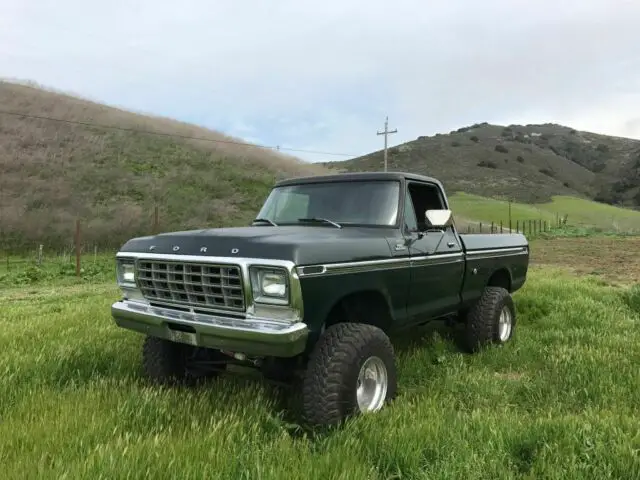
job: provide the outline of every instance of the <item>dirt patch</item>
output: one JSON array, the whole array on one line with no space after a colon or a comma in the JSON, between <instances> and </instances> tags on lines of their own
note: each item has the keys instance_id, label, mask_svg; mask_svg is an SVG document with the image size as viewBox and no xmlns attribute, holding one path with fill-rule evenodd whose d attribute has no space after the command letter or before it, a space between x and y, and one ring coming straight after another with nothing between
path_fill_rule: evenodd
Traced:
<instances>
[{"instance_id":1,"label":"dirt patch","mask_svg":"<svg viewBox=\"0 0 640 480\"><path fill-rule=\"evenodd\" d=\"M532 240L531 245L531 264L538 266L548 265L565 268L577 274L598 276L609 282L624 284L640 283L640 237L627 237L623 238L607 237L586 237L584 238L561 238L549 240Z\"/></svg>"}]
</instances>

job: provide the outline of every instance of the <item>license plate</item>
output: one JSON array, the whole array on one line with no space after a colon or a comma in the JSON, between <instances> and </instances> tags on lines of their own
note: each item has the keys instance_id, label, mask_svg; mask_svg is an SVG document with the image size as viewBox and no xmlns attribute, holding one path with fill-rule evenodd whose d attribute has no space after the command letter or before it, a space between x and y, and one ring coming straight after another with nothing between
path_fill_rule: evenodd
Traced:
<instances>
[{"instance_id":1,"label":"license plate","mask_svg":"<svg viewBox=\"0 0 640 480\"><path fill-rule=\"evenodd\" d=\"M174 330L170 330L170 337L172 341L193 345L197 345L197 338L195 333L180 331Z\"/></svg>"}]
</instances>

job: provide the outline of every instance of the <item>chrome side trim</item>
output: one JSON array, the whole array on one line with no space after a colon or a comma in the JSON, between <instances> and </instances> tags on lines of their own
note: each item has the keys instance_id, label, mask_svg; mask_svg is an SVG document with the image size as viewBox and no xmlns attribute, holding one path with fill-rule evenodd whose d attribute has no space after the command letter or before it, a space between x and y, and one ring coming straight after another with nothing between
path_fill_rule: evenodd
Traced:
<instances>
[{"instance_id":1,"label":"chrome side trim","mask_svg":"<svg viewBox=\"0 0 640 480\"><path fill-rule=\"evenodd\" d=\"M407 256L376 260L368 260L356 262L348 262L318 265L299 266L296 269L300 278L305 278L319 276L376 271L392 270L405 268L409 268L413 266L434 265L460 262L464 260L463 252L428 255L411 257ZM312 268L316 269L320 266L321 270L313 273L305 273L305 268Z\"/></svg>"},{"instance_id":2,"label":"chrome side trim","mask_svg":"<svg viewBox=\"0 0 640 480\"><path fill-rule=\"evenodd\" d=\"M464 262L464 257L462 253L458 254L447 254L434 256L414 257L411 260L411 267L417 267L435 265L443 265L448 264L459 263Z\"/></svg>"},{"instance_id":3,"label":"chrome side trim","mask_svg":"<svg viewBox=\"0 0 640 480\"><path fill-rule=\"evenodd\" d=\"M528 254L528 247L512 247L472 251L464 253L462 251L453 253L425 255L411 257L406 256L375 260L369 260L328 264L314 264L295 267L299 278L304 278L349 273L357 273L373 271L381 271L424 266L464 262L465 256L472 259L495 258L510 255L521 255ZM305 269L312 269L316 271L306 273Z\"/></svg>"},{"instance_id":4,"label":"chrome side trim","mask_svg":"<svg viewBox=\"0 0 640 480\"><path fill-rule=\"evenodd\" d=\"M467 257L476 258L474 257L490 258L494 258L503 256L514 255L523 255L529 253L528 247L507 247L509 248L499 249L475 250L469 251L466 253Z\"/></svg>"},{"instance_id":5,"label":"chrome side trim","mask_svg":"<svg viewBox=\"0 0 640 480\"><path fill-rule=\"evenodd\" d=\"M117 252L115 258L120 259L126 258L134 261L143 260L156 260L203 263L237 265L241 268L245 299L246 311L241 317L256 320L260 318L259 309L278 307L281 311L289 311L289 322L303 321L304 315L300 279L294 263L288 260L238 257L229 257L198 255L164 254L145 252ZM289 306L255 302L250 278L249 269L253 266L260 266L284 269L288 273L290 293L290 301ZM211 309L197 309L213 313L217 313L228 316L237 316L235 311ZM173 306L168 302L165 306ZM163 302L153 302L159 304Z\"/></svg>"},{"instance_id":6,"label":"chrome side trim","mask_svg":"<svg viewBox=\"0 0 640 480\"><path fill-rule=\"evenodd\" d=\"M527 253L530 249L527 247L506 247L504 248L494 248L487 250L467 250L467 256L474 255L483 255L495 253Z\"/></svg>"}]
</instances>

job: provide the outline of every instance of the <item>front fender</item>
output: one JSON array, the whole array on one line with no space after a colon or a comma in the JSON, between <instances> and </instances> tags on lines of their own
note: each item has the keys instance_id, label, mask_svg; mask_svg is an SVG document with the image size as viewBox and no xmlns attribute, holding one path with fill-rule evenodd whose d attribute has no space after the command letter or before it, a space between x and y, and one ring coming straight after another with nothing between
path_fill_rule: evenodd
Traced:
<instances>
[{"instance_id":1,"label":"front fender","mask_svg":"<svg viewBox=\"0 0 640 480\"><path fill-rule=\"evenodd\" d=\"M304 305L304 320L310 331L311 336L314 337L320 333L331 311L341 299L358 292L374 291L380 293L388 304L392 323L406 316L406 296L408 292L409 278L409 266L400 264L381 270L373 268L367 271L316 274L301 278L301 288Z\"/></svg>"}]
</instances>

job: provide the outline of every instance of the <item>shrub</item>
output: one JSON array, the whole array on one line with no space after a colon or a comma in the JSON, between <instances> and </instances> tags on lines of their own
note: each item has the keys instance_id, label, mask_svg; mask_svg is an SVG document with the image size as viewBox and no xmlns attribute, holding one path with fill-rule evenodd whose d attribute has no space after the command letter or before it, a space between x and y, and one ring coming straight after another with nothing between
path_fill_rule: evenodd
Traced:
<instances>
[{"instance_id":1,"label":"shrub","mask_svg":"<svg viewBox=\"0 0 640 480\"><path fill-rule=\"evenodd\" d=\"M518 155L516 159L519 163L524 163L525 160L524 159L521 155Z\"/></svg>"},{"instance_id":2,"label":"shrub","mask_svg":"<svg viewBox=\"0 0 640 480\"><path fill-rule=\"evenodd\" d=\"M543 169L539 169L539 172L551 177L554 177L555 175L555 174L552 170L545 168L541 168Z\"/></svg>"},{"instance_id":3,"label":"shrub","mask_svg":"<svg viewBox=\"0 0 640 480\"><path fill-rule=\"evenodd\" d=\"M625 301L631 310L635 312L640 314L640 284L636 284L630 288L626 293L625 291L624 297Z\"/></svg>"},{"instance_id":4,"label":"shrub","mask_svg":"<svg viewBox=\"0 0 640 480\"><path fill-rule=\"evenodd\" d=\"M451 142L451 146L454 147L459 147L461 145L460 142L454 140L454 141Z\"/></svg>"},{"instance_id":5,"label":"shrub","mask_svg":"<svg viewBox=\"0 0 640 480\"><path fill-rule=\"evenodd\" d=\"M482 167L488 168L497 169L497 165L495 162L489 161L482 161L478 163L477 166Z\"/></svg>"},{"instance_id":6,"label":"shrub","mask_svg":"<svg viewBox=\"0 0 640 480\"><path fill-rule=\"evenodd\" d=\"M472 141L475 143L477 143L479 141L478 137L474 135L475 136L471 136L470 139Z\"/></svg>"},{"instance_id":7,"label":"shrub","mask_svg":"<svg viewBox=\"0 0 640 480\"><path fill-rule=\"evenodd\" d=\"M502 145L496 145L495 150L497 152L504 153L508 153L508 149Z\"/></svg>"}]
</instances>

